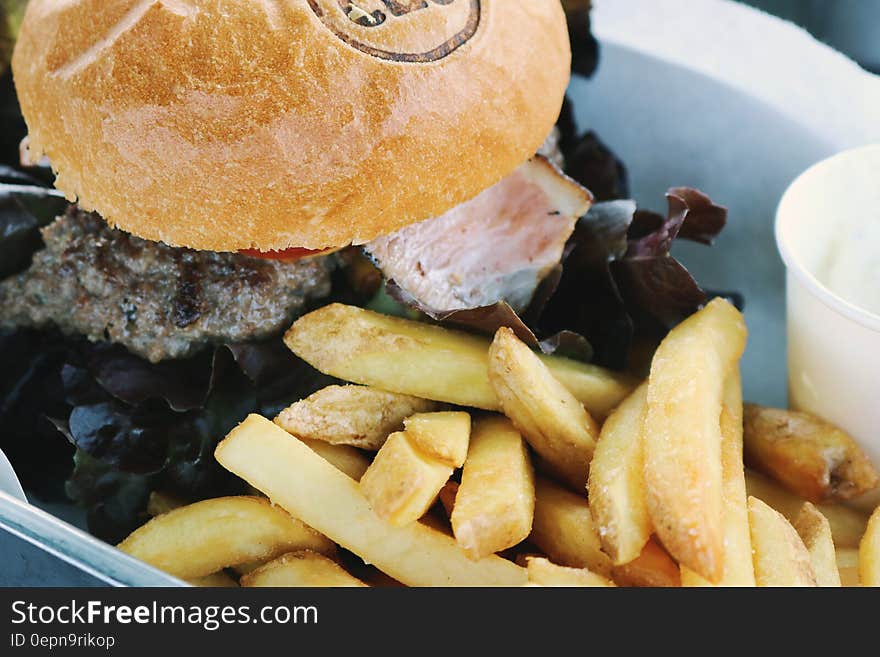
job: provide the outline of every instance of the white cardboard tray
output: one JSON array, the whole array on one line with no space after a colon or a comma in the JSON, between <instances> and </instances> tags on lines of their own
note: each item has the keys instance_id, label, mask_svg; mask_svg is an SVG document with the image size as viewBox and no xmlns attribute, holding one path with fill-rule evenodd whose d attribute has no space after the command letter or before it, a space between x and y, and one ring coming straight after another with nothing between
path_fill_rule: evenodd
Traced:
<instances>
[{"instance_id":1,"label":"white cardboard tray","mask_svg":"<svg viewBox=\"0 0 880 657\"><path fill-rule=\"evenodd\" d=\"M774 245L772 227L775 206L789 182L812 163L842 149L880 140L880 80L792 25L727 0L595 0L594 27L603 45L601 70L592 81L574 80L570 90L582 129L593 128L628 164L635 197L646 207L663 208L663 192L672 185L696 185L730 208L730 225L714 248L683 246L678 253L705 285L718 289L737 289L745 294L751 337L743 368L747 398L770 404L785 404L785 361L783 269ZM0 493L0 550L5 562L0 585L176 585L182 583L136 561L46 513Z\"/></svg>"}]
</instances>

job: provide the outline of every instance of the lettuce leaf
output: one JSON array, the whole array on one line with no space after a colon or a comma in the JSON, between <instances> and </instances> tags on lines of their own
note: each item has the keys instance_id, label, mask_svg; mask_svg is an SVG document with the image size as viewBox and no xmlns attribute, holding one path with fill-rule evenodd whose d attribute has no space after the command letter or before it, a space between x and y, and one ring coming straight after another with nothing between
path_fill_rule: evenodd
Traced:
<instances>
[{"instance_id":1,"label":"lettuce leaf","mask_svg":"<svg viewBox=\"0 0 880 657\"><path fill-rule=\"evenodd\" d=\"M638 335L658 338L707 302L707 295L683 265L670 255L671 244L679 237L710 245L726 224L727 210L715 204L705 194L690 188L671 188L667 194L668 211L666 217L638 210L633 201L614 201L595 204L580 222L573 238L573 249L564 263L564 272L559 291L548 308L547 321L576 330L590 340L596 351L596 362L614 368L625 368L633 338Z\"/></svg>"},{"instance_id":2,"label":"lettuce leaf","mask_svg":"<svg viewBox=\"0 0 880 657\"><path fill-rule=\"evenodd\" d=\"M19 182L30 183L26 178L13 176L18 172L4 168L0 172L0 179L13 180L15 184L0 181L0 279L25 269L30 264L31 256L43 244L38 229L48 224L65 209L68 204L60 192L33 184L18 184Z\"/></svg>"},{"instance_id":3,"label":"lettuce leaf","mask_svg":"<svg viewBox=\"0 0 880 657\"><path fill-rule=\"evenodd\" d=\"M593 346L594 362L609 367L620 369L626 366L629 348L634 334L634 325L611 271L611 263L625 256L628 247L627 234L636 209L635 201L621 200L594 204L587 215L580 220L571 239L567 257L563 260L563 273L558 286L538 320L543 330L550 332L568 330L583 336Z\"/></svg>"},{"instance_id":4,"label":"lettuce leaf","mask_svg":"<svg viewBox=\"0 0 880 657\"><path fill-rule=\"evenodd\" d=\"M626 369L634 340L639 336L656 340L707 302L708 296L685 267L670 254L671 246L678 237L710 245L725 226L728 211L698 190L677 186L666 193L668 208L666 216L638 209L633 200L615 200L596 203L578 223L565 251L561 266L543 281L527 310L519 315L506 303L460 310L450 313L434 313L419 306L419 310L435 321L489 335L502 326L510 327L527 345L547 353L556 353L617 369ZM392 285L387 288L398 303L407 304L406 295L396 294Z\"/></svg>"},{"instance_id":5,"label":"lettuce leaf","mask_svg":"<svg viewBox=\"0 0 880 657\"><path fill-rule=\"evenodd\" d=\"M585 5L566 11L566 15L572 54L572 72L588 77L593 75L598 67L600 54L599 43L593 35L591 29L590 2Z\"/></svg>"},{"instance_id":6,"label":"lettuce leaf","mask_svg":"<svg viewBox=\"0 0 880 657\"><path fill-rule=\"evenodd\" d=\"M628 174L624 165L616 156L598 137L594 132L590 131L568 144L563 140L566 165L565 170L566 174L589 189L598 201L624 199L629 196Z\"/></svg>"},{"instance_id":7,"label":"lettuce leaf","mask_svg":"<svg viewBox=\"0 0 880 657\"><path fill-rule=\"evenodd\" d=\"M60 373L69 353L68 349L60 335L28 330L12 332L0 332L0 352L4 356L0 384L0 446L14 466L23 485L30 494L47 501L64 500L64 482L70 473L74 448L67 442L48 418L64 416L71 411L65 401Z\"/></svg>"},{"instance_id":8,"label":"lettuce leaf","mask_svg":"<svg viewBox=\"0 0 880 657\"><path fill-rule=\"evenodd\" d=\"M150 477L123 472L100 460L92 457L82 450L75 452L73 459L73 471L66 483L66 492L69 498L75 500L86 509L86 521L91 534L112 544L117 544L129 534L148 520L146 507L152 487Z\"/></svg>"},{"instance_id":9,"label":"lettuce leaf","mask_svg":"<svg viewBox=\"0 0 880 657\"><path fill-rule=\"evenodd\" d=\"M9 367L0 384L0 445L16 466L26 488L43 499L56 500L66 495L86 508L90 532L115 543L140 524L150 490L164 490L189 500L243 493L245 484L216 463L212 453L218 441L251 411L273 416L284 406L334 382L294 356L278 338L267 342L217 346L191 358L152 364L128 353L124 348L104 343L94 344L52 332L22 331L0 334L0 349L9 355Z\"/></svg>"}]
</instances>

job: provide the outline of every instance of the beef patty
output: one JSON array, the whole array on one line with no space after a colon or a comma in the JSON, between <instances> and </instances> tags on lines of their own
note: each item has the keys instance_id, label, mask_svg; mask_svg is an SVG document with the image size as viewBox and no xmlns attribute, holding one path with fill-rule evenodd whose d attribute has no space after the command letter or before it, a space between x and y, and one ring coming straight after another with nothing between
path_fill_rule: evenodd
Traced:
<instances>
[{"instance_id":1,"label":"beef patty","mask_svg":"<svg viewBox=\"0 0 880 657\"><path fill-rule=\"evenodd\" d=\"M46 248L37 252L29 269L0 283L0 328L57 326L66 333L83 334L93 341L110 340L153 362L189 356L206 344L216 342L241 342L270 336L288 327L309 299L328 295L333 257L317 257L293 263L275 262L232 253L202 252L146 241L110 227L98 216L72 207L42 231Z\"/></svg>"}]
</instances>

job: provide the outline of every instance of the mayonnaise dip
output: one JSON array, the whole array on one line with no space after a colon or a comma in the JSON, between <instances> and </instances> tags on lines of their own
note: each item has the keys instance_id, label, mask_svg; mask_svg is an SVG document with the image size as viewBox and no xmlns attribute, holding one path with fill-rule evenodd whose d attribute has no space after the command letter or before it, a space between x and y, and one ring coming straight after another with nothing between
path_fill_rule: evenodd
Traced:
<instances>
[{"instance_id":1,"label":"mayonnaise dip","mask_svg":"<svg viewBox=\"0 0 880 657\"><path fill-rule=\"evenodd\" d=\"M823 267L816 273L819 280L838 296L861 309L880 316L880 208L869 208L864 215L849 217L836 231Z\"/></svg>"}]
</instances>

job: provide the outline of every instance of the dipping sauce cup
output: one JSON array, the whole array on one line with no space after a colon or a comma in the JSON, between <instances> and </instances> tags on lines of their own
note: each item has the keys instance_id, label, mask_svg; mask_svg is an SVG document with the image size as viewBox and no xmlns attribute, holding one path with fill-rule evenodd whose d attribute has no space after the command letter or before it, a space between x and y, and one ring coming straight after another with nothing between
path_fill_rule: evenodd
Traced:
<instances>
[{"instance_id":1,"label":"dipping sauce cup","mask_svg":"<svg viewBox=\"0 0 880 657\"><path fill-rule=\"evenodd\" d=\"M789 403L792 408L812 412L848 431L880 467L880 315L868 309L880 303L880 144L845 151L813 166L793 182L779 204L776 219L776 242L787 269L787 314ZM879 498L872 494L869 506Z\"/></svg>"}]
</instances>

